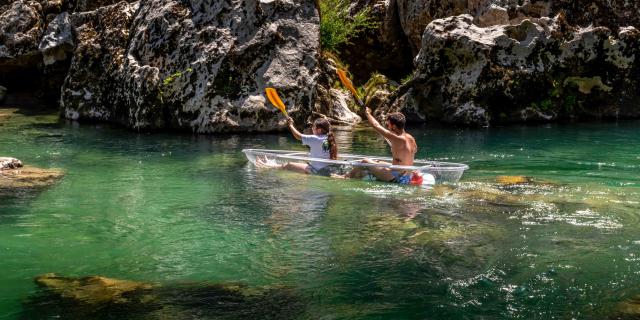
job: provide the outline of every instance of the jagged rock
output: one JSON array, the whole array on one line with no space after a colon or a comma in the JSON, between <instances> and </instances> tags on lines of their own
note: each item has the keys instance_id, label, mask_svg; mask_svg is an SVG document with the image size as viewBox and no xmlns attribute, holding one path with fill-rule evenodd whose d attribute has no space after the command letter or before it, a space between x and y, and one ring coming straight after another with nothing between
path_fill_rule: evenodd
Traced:
<instances>
[{"instance_id":1,"label":"jagged rock","mask_svg":"<svg viewBox=\"0 0 640 320\"><path fill-rule=\"evenodd\" d=\"M129 113L123 103L126 93L122 87L125 75L125 65L127 58L126 45L129 40L129 30L136 7L125 2L121 2L115 5L101 8L95 11L80 13L72 15L70 21L74 29L76 46L74 50L70 69L62 88L61 105L65 117L75 120L81 118L127 122ZM136 91L129 94L135 95Z\"/></svg>"},{"instance_id":2,"label":"jagged rock","mask_svg":"<svg viewBox=\"0 0 640 320\"><path fill-rule=\"evenodd\" d=\"M62 61L67 59L67 55L73 52L74 47L72 31L68 13L65 12L58 15L49 23L46 31L39 45L39 49L42 53L43 59L45 65L50 65L58 61Z\"/></svg>"},{"instance_id":3,"label":"jagged rock","mask_svg":"<svg viewBox=\"0 0 640 320\"><path fill-rule=\"evenodd\" d=\"M0 170L11 169L15 169L23 166L21 161L17 159L13 158L5 157L0 157Z\"/></svg>"},{"instance_id":4,"label":"jagged rock","mask_svg":"<svg viewBox=\"0 0 640 320\"><path fill-rule=\"evenodd\" d=\"M295 319L305 310L305 303L294 290L284 287L259 287L253 288L243 284L221 284L199 283L177 284L159 284L109 278L100 276L78 277L64 277L51 273L36 277L35 282L44 289L29 297L24 304L22 318L28 319L39 318L92 319L110 317L116 314L132 319L183 319L188 318L211 319Z\"/></svg>"},{"instance_id":5,"label":"jagged rock","mask_svg":"<svg viewBox=\"0 0 640 320\"><path fill-rule=\"evenodd\" d=\"M487 27L495 25L508 24L509 22L509 15L507 9L499 6L494 5L490 5L482 10L476 17L476 24L481 27Z\"/></svg>"},{"instance_id":6,"label":"jagged rock","mask_svg":"<svg viewBox=\"0 0 640 320\"><path fill-rule=\"evenodd\" d=\"M397 0L398 12L401 27L408 39L414 53L416 53L420 50L422 41L422 35L427 25L435 19L449 17L447 16L457 15L469 12L467 0Z\"/></svg>"},{"instance_id":7,"label":"jagged rock","mask_svg":"<svg viewBox=\"0 0 640 320\"><path fill-rule=\"evenodd\" d=\"M100 8L100 7L104 7L112 5L120 2L122 0L69 0L69 7L72 12L82 12L93 11ZM129 2L136 2L131 0L126 1Z\"/></svg>"},{"instance_id":8,"label":"jagged rock","mask_svg":"<svg viewBox=\"0 0 640 320\"><path fill-rule=\"evenodd\" d=\"M332 122L336 124L345 124L350 125L359 123L362 120L360 116L353 112L348 106L356 104L349 92L340 90L332 87L335 83L339 82L337 75L338 67L333 57L329 56L324 56L320 61L320 74L317 80L316 91L316 98L314 108L314 115L308 118L306 122L312 122L313 118L319 116L326 117Z\"/></svg>"},{"instance_id":9,"label":"jagged rock","mask_svg":"<svg viewBox=\"0 0 640 320\"><path fill-rule=\"evenodd\" d=\"M33 63L33 56L38 54L38 47L44 28L44 18L42 12L42 6L36 1L20 0L12 3L8 10L0 14L0 68L4 69L12 65L16 65Z\"/></svg>"},{"instance_id":10,"label":"jagged rock","mask_svg":"<svg viewBox=\"0 0 640 320\"><path fill-rule=\"evenodd\" d=\"M176 128L204 132L245 131L265 131L285 127L285 121L267 102L264 96L264 88L270 86L276 87L292 115L311 113L318 70L319 36L319 16L314 1L266 1L250 0L242 2L197 1L192 3L168 2L150 0L141 2L137 12L134 5L122 3L84 14L84 22L76 26L77 44L70 72L63 87L62 100L64 114L67 118L114 121L138 129Z\"/></svg>"},{"instance_id":11,"label":"jagged rock","mask_svg":"<svg viewBox=\"0 0 640 320\"><path fill-rule=\"evenodd\" d=\"M563 16L524 21L517 25L505 25L482 28L473 24L473 17L468 14L432 21L425 31L422 50L415 60L417 69L413 78L394 100L394 106L399 109L415 109L415 104L425 118L460 124L485 126L492 122L498 123L528 120L550 120L568 118L596 118L639 117L640 113L638 92L640 69L636 56L640 53L640 32L633 27L621 28L617 34L604 27L574 28L567 24Z\"/></svg>"},{"instance_id":12,"label":"jagged rock","mask_svg":"<svg viewBox=\"0 0 640 320\"><path fill-rule=\"evenodd\" d=\"M363 120L361 117L349 109L349 104L353 103L353 99L350 93L341 90L335 89L329 89L329 101L330 105L328 105L329 109L327 113L328 116L334 119L337 119L344 123L352 124L356 124Z\"/></svg>"},{"instance_id":13,"label":"jagged rock","mask_svg":"<svg viewBox=\"0 0 640 320\"><path fill-rule=\"evenodd\" d=\"M551 14L555 14L561 11L565 12L567 19L570 24L585 27L592 25L595 26L604 26L613 29L621 27L633 26L640 29L640 1L616 0L555 0L550 2Z\"/></svg>"}]
</instances>

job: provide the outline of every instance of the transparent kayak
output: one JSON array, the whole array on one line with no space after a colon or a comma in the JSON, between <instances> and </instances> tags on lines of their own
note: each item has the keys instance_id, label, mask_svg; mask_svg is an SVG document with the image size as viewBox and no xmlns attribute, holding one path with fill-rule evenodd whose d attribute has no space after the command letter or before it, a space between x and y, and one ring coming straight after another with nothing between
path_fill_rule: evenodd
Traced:
<instances>
[{"instance_id":1,"label":"transparent kayak","mask_svg":"<svg viewBox=\"0 0 640 320\"><path fill-rule=\"evenodd\" d=\"M443 183L454 183L459 181L465 170L470 169L466 164L421 160L415 160L413 166L405 166L380 163L363 163L362 160L367 159L381 161L391 163L393 158L362 155L340 154L337 160L313 158L306 152L282 150L244 149L243 151L250 162L254 165L261 166L256 164L258 160L262 163L267 163L275 165L280 165L292 162L305 163L313 162L316 163L326 163L336 170L337 174L343 174L348 172L355 167L382 167L394 170L416 173L422 176L422 184L429 185Z\"/></svg>"}]
</instances>

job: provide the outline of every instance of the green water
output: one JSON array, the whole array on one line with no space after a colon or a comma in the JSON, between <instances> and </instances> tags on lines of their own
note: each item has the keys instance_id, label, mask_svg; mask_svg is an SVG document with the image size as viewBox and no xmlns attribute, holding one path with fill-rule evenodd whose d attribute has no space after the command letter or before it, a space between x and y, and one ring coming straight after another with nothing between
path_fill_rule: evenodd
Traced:
<instances>
[{"instance_id":1,"label":"green water","mask_svg":"<svg viewBox=\"0 0 640 320\"><path fill-rule=\"evenodd\" d=\"M244 283L250 287L281 286L292 289L303 303L291 316L306 319L425 319L600 318L613 314L621 302L640 293L640 139L639 122L599 123L462 130L427 127L412 128L420 149L417 157L467 163L471 168L459 184L429 190L365 181L348 181L252 168L240 151L245 148L302 149L289 135L198 136L181 134L140 134L102 125L81 125L59 121L55 115L25 116L17 113L7 120L0 119L0 156L13 156L32 166L63 169L66 176L48 189L0 199L0 319L28 318L37 308L27 302L40 291L33 281L34 276L50 272L73 277L95 275L149 282L167 286L183 283ZM373 155L389 154L385 143L365 127L354 132L337 132L341 151ZM494 181L499 175L525 175L535 178L535 184L503 187ZM188 309L182 318L191 318Z\"/></svg>"}]
</instances>

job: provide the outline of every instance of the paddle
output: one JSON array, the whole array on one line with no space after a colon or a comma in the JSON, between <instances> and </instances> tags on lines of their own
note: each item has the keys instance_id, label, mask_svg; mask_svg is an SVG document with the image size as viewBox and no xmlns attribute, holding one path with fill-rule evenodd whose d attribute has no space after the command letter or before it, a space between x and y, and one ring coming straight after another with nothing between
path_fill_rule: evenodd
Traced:
<instances>
[{"instance_id":1,"label":"paddle","mask_svg":"<svg viewBox=\"0 0 640 320\"><path fill-rule=\"evenodd\" d=\"M350 90L355 99L359 106L363 108L365 107L363 102L358 96L357 92L352 83L347 76L346 72L344 70L338 69L337 68L337 73L343 85L349 90Z\"/></svg>"},{"instance_id":2,"label":"paddle","mask_svg":"<svg viewBox=\"0 0 640 320\"><path fill-rule=\"evenodd\" d=\"M289 117L287 111L286 112L286 107L278 95L275 89L273 88L266 88L265 90L268 98L271 103L286 116Z\"/></svg>"}]
</instances>

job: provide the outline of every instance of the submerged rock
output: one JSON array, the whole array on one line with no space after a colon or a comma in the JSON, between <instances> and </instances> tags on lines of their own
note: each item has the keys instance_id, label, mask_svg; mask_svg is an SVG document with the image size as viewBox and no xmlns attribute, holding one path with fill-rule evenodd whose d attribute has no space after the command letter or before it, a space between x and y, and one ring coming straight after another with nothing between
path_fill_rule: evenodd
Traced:
<instances>
[{"instance_id":1,"label":"submerged rock","mask_svg":"<svg viewBox=\"0 0 640 320\"><path fill-rule=\"evenodd\" d=\"M497 176L496 178L496 182L500 184L506 185L521 184L531 183L534 180L530 177L522 176Z\"/></svg>"},{"instance_id":2,"label":"submerged rock","mask_svg":"<svg viewBox=\"0 0 640 320\"><path fill-rule=\"evenodd\" d=\"M458 124L485 126L494 123L579 118L640 117L638 88L640 69L636 56L640 53L640 32L633 27L620 29L616 34L605 27L575 28L568 25L562 15L552 19L525 20L517 25L506 25L483 28L475 26L469 14L433 21L425 30L422 49L416 59L417 69L412 80L401 90L388 111L418 108L425 118Z\"/></svg>"},{"instance_id":3,"label":"submerged rock","mask_svg":"<svg viewBox=\"0 0 640 320\"><path fill-rule=\"evenodd\" d=\"M60 277L53 273L37 276L35 282L39 285L47 288L57 295L64 299L68 299L78 303L89 304L118 303L126 303L129 299L126 295L136 291L152 289L154 286L151 284L125 280L113 279L99 276L95 276L76 278Z\"/></svg>"},{"instance_id":4,"label":"submerged rock","mask_svg":"<svg viewBox=\"0 0 640 320\"><path fill-rule=\"evenodd\" d=\"M288 319L299 318L305 309L305 303L292 289L281 287L252 288L241 284L217 284L201 283L166 285L108 278L100 276L80 277L64 277L52 273L39 276L34 281L45 290L32 296L25 304L24 319L35 315L39 318L46 317L61 317L67 319L78 319L112 317L132 319L170 319L205 318L244 319L248 318L275 319Z\"/></svg>"}]
</instances>

